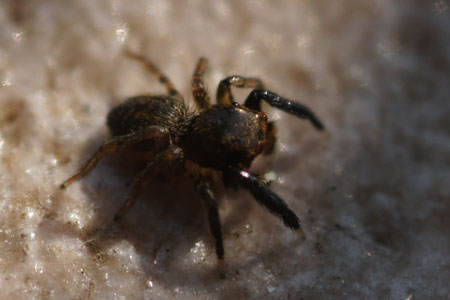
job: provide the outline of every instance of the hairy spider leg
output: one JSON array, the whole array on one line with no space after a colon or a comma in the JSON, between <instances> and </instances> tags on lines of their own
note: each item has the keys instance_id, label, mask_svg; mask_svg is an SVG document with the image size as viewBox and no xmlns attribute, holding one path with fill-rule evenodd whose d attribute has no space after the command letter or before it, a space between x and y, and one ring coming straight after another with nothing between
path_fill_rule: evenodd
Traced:
<instances>
[{"instance_id":1,"label":"hairy spider leg","mask_svg":"<svg viewBox=\"0 0 450 300\"><path fill-rule=\"evenodd\" d=\"M256 89L249 94L244 104L248 108L260 111L261 109L261 102L262 100L266 102L273 107L277 108L294 115L297 117L305 119L309 119L313 125L317 130L323 130L324 128L322 123L309 108L303 105L282 97L272 92L266 90Z\"/></svg>"},{"instance_id":2,"label":"hairy spider leg","mask_svg":"<svg viewBox=\"0 0 450 300\"><path fill-rule=\"evenodd\" d=\"M242 88L251 88L264 89L264 84L260 79L256 78L248 78L236 75L233 75L222 80L219 84L216 94L216 98L219 104L226 105L230 105L234 102L234 98L231 92L231 86Z\"/></svg>"},{"instance_id":3,"label":"hairy spider leg","mask_svg":"<svg viewBox=\"0 0 450 300\"><path fill-rule=\"evenodd\" d=\"M292 211L282 199L268 188L267 184L257 175L247 171L234 167L230 167L229 170L233 179L237 182L238 185L250 191L250 192L258 203L267 209L271 213L281 218L285 226L296 231L303 240L305 238L304 233L301 227L299 219L296 214Z\"/></svg>"},{"instance_id":4,"label":"hairy spider leg","mask_svg":"<svg viewBox=\"0 0 450 300\"><path fill-rule=\"evenodd\" d=\"M78 180L88 174L97 164L103 157L107 155L116 151L121 148L126 148L143 141L150 139L154 139L158 141L163 141L162 138L165 137L169 137L169 132L166 128L158 126L149 126L151 127L125 135L114 137L100 146L98 150L94 154L82 168L79 172L75 174L60 185L60 189L65 189L74 182Z\"/></svg>"},{"instance_id":5,"label":"hairy spider leg","mask_svg":"<svg viewBox=\"0 0 450 300\"><path fill-rule=\"evenodd\" d=\"M198 109L202 109L206 108L210 106L210 98L206 88L204 84L203 77L204 74L208 65L208 60L202 56L198 61L196 66L194 70L192 81L192 90L195 102Z\"/></svg>"},{"instance_id":6,"label":"hairy spider leg","mask_svg":"<svg viewBox=\"0 0 450 300\"><path fill-rule=\"evenodd\" d=\"M216 241L216 254L218 259L220 276L223 278L225 276L224 269L224 253L223 240L221 228L220 218L218 210L218 206L211 188L211 185L209 180L203 177L197 185L196 183L196 190L200 195L204 202L208 211L208 216L210 229L212 234Z\"/></svg>"},{"instance_id":7,"label":"hairy spider leg","mask_svg":"<svg viewBox=\"0 0 450 300\"><path fill-rule=\"evenodd\" d=\"M123 217L130 209L133 206L142 190L145 188L154 177L160 168L160 164L164 161L169 163L174 161L178 158L182 157L182 149L176 146L170 146L169 148L157 154L155 158L137 175L134 181L130 192L127 197L124 205L115 216L113 220L117 221Z\"/></svg>"},{"instance_id":8,"label":"hairy spider leg","mask_svg":"<svg viewBox=\"0 0 450 300\"><path fill-rule=\"evenodd\" d=\"M132 52L129 50L125 50L125 54L129 57L134 59L140 62L145 66L147 70L157 77L161 84L163 84L167 90L169 95L177 99L182 102L184 102L184 98L183 97L177 90L174 85L167 76L164 75L152 62L148 60L143 56L139 54Z\"/></svg>"}]
</instances>

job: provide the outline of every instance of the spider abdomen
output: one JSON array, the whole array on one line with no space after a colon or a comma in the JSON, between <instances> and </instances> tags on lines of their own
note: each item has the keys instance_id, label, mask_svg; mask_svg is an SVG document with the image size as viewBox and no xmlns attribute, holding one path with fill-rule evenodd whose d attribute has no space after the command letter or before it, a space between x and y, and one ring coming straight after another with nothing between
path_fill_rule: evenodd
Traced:
<instances>
[{"instance_id":1,"label":"spider abdomen","mask_svg":"<svg viewBox=\"0 0 450 300\"><path fill-rule=\"evenodd\" d=\"M264 113L251 110L243 106L234 105L230 106L215 105L201 111L197 116L195 116L189 125L185 135L182 139L182 147L186 157L203 166L220 170L230 166L243 165L241 166L249 167L254 158L261 152L265 142L267 127L267 121Z\"/></svg>"},{"instance_id":2,"label":"spider abdomen","mask_svg":"<svg viewBox=\"0 0 450 300\"><path fill-rule=\"evenodd\" d=\"M172 97L165 95L157 96L138 96L127 99L126 101L115 107L110 111L107 117L107 124L111 132L112 136L121 136L142 130L151 126L159 126L167 129L170 133L172 140L177 141L179 136L186 126L187 113L184 103L177 100ZM148 151L153 150L153 141L143 141L133 147L136 151Z\"/></svg>"}]
</instances>

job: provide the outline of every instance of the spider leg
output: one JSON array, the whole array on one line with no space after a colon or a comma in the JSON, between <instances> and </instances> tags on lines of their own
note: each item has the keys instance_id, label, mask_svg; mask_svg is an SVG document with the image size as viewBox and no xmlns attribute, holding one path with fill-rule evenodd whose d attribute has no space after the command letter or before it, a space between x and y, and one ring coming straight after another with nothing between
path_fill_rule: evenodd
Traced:
<instances>
[{"instance_id":1,"label":"spider leg","mask_svg":"<svg viewBox=\"0 0 450 300\"><path fill-rule=\"evenodd\" d=\"M234 75L226 78L221 81L217 89L216 97L219 104L226 105L230 105L234 102L234 98L231 92L231 86L242 88L252 88L263 89L264 86L261 80L257 78L246 78L238 75Z\"/></svg>"},{"instance_id":2,"label":"spider leg","mask_svg":"<svg viewBox=\"0 0 450 300\"><path fill-rule=\"evenodd\" d=\"M197 108L200 109L206 108L210 106L210 98L206 88L203 80L203 76L206 70L208 64L208 60L202 56L198 61L193 74L192 82L192 86L194 99L196 103Z\"/></svg>"},{"instance_id":3,"label":"spider leg","mask_svg":"<svg viewBox=\"0 0 450 300\"><path fill-rule=\"evenodd\" d=\"M271 191L263 180L255 174L243 170L235 167L229 168L230 175L236 182L240 186L250 191L250 192L258 203L270 211L269 212L281 218L285 226L298 232L298 233L304 240L304 234L297 216L278 195Z\"/></svg>"},{"instance_id":4,"label":"spider leg","mask_svg":"<svg viewBox=\"0 0 450 300\"><path fill-rule=\"evenodd\" d=\"M65 181L60 185L60 189L65 189L74 182L78 180L88 174L97 164L103 157L118 150L118 149L123 148L129 147L142 141L150 139L154 139L158 142L164 142L162 138L167 137L169 133L167 129L159 126L151 126L143 130L135 132L125 135L114 137L100 146L98 150L94 154L88 161L81 169L81 170Z\"/></svg>"},{"instance_id":5,"label":"spider leg","mask_svg":"<svg viewBox=\"0 0 450 300\"><path fill-rule=\"evenodd\" d=\"M131 190L127 197L124 205L115 216L114 219L116 221L122 218L129 210L133 206L137 199L141 191L147 186L151 179L155 176L159 169L161 162L168 158L169 162L173 161L182 156L182 149L175 146L171 146L166 150L157 154L155 158L140 172L133 182Z\"/></svg>"},{"instance_id":6,"label":"spider leg","mask_svg":"<svg viewBox=\"0 0 450 300\"><path fill-rule=\"evenodd\" d=\"M173 84L168 77L163 74L154 64L143 56L139 54L132 52L129 50L125 50L125 55L140 62L145 66L147 70L157 77L161 84L163 84L167 90L168 94L182 102L184 102L184 98L183 97L177 90Z\"/></svg>"},{"instance_id":7,"label":"spider leg","mask_svg":"<svg viewBox=\"0 0 450 300\"><path fill-rule=\"evenodd\" d=\"M220 217L218 211L218 207L212 191L210 181L204 178L200 180L200 182L196 184L196 190L200 195L204 202L206 206L208 211L208 215L210 230L216 241L216 254L218 259L220 271L220 276L224 278L224 251L222 233L221 228Z\"/></svg>"},{"instance_id":8,"label":"spider leg","mask_svg":"<svg viewBox=\"0 0 450 300\"><path fill-rule=\"evenodd\" d=\"M251 92L246 100L244 105L251 109L261 111L261 102L262 100L266 102L270 105L277 108L294 115L297 117L305 119L309 119L315 128L319 130L325 129L322 123L309 108L301 104L292 101L282 97L272 92L266 90L256 89Z\"/></svg>"}]
</instances>

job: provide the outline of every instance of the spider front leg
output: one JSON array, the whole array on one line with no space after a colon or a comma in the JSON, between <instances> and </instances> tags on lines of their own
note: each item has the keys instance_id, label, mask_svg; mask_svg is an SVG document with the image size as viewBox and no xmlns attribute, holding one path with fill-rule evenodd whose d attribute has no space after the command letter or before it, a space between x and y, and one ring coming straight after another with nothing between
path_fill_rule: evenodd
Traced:
<instances>
[{"instance_id":1,"label":"spider front leg","mask_svg":"<svg viewBox=\"0 0 450 300\"><path fill-rule=\"evenodd\" d=\"M299 219L296 214L292 211L282 199L268 188L267 184L257 175L235 167L229 167L227 175L226 173L227 178L232 180L240 186L250 191L256 201L274 215L278 216L283 221L284 225L298 232L299 236L303 239L305 238Z\"/></svg>"},{"instance_id":2,"label":"spider front leg","mask_svg":"<svg viewBox=\"0 0 450 300\"><path fill-rule=\"evenodd\" d=\"M116 151L121 148L126 148L136 144L145 140L155 139L156 142L164 143L168 143L169 131L165 128L158 126L152 126L145 129L125 135L121 136L114 137L110 140L106 142L101 146L81 169L80 171L65 181L60 185L60 189L65 189L74 182L78 180L88 174L97 164L103 157L107 155ZM167 137L167 141L163 141L163 137Z\"/></svg>"},{"instance_id":3,"label":"spider front leg","mask_svg":"<svg viewBox=\"0 0 450 300\"><path fill-rule=\"evenodd\" d=\"M192 90L195 101L198 109L202 109L206 108L210 106L210 98L206 88L203 80L203 76L206 70L208 64L208 60L202 56L198 62L194 71L192 81Z\"/></svg>"},{"instance_id":4,"label":"spider front leg","mask_svg":"<svg viewBox=\"0 0 450 300\"><path fill-rule=\"evenodd\" d=\"M231 86L242 88L254 88L263 89L264 86L261 80L257 78L246 78L238 75L234 75L226 78L222 80L219 84L216 95L217 100L219 104L226 105L230 105L234 102L234 98L231 92Z\"/></svg>"},{"instance_id":5,"label":"spider front leg","mask_svg":"<svg viewBox=\"0 0 450 300\"><path fill-rule=\"evenodd\" d=\"M131 190L127 197L124 205L116 215L115 214L114 220L117 221L123 217L135 203L140 193L149 183L154 177L156 175L162 164L162 162L168 162L169 166L179 159L183 158L183 153L181 148L175 146L171 146L167 149L162 152L158 153L154 159L140 172L133 182Z\"/></svg>"},{"instance_id":6,"label":"spider front leg","mask_svg":"<svg viewBox=\"0 0 450 300\"><path fill-rule=\"evenodd\" d=\"M261 109L261 100L266 101L270 105L277 108L294 115L297 117L305 119L309 119L315 128L319 130L325 129L322 123L309 108L305 106L282 97L272 92L266 90L256 89L251 92L246 100L244 105L249 108L260 111Z\"/></svg>"},{"instance_id":7,"label":"spider front leg","mask_svg":"<svg viewBox=\"0 0 450 300\"><path fill-rule=\"evenodd\" d=\"M200 195L204 202L208 211L208 215L210 230L216 241L216 254L218 259L220 276L223 278L225 276L224 269L224 253L223 240L221 228L220 217L218 211L218 206L211 188L210 180L203 178L196 184L196 190Z\"/></svg>"}]
</instances>

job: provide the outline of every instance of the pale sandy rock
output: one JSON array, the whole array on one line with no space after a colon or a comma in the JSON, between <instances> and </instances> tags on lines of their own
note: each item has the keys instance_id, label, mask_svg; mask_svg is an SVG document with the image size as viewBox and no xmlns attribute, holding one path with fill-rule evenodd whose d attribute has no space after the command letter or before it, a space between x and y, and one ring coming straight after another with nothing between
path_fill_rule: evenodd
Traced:
<instances>
[{"instance_id":1,"label":"pale sandy rock","mask_svg":"<svg viewBox=\"0 0 450 300\"><path fill-rule=\"evenodd\" d=\"M0 299L448 299L450 291L450 84L450 22L448 1L232 1L6 0L0 1ZM110 108L132 95L164 92L155 79L121 53L124 48L132 48L157 63L173 81L191 105L190 78L198 56L205 55L211 60L206 82L213 97L220 78L233 74L260 76L269 89L310 106L326 124L328 135L315 131L308 123L267 107L271 119L277 119L279 141L275 155L256 160L252 170L270 173L273 189L285 199L302 220L308 241L302 243L276 219L258 206L248 193L228 191L218 187L224 231L228 278L218 279L213 240L209 233L205 211L189 180L159 181L147 189L133 209L120 224L111 222L129 188L129 184L144 163L128 152L106 158L91 174L62 193L57 186L77 169L108 136L105 117ZM236 91L237 99L243 99L248 91Z\"/></svg>"}]
</instances>

